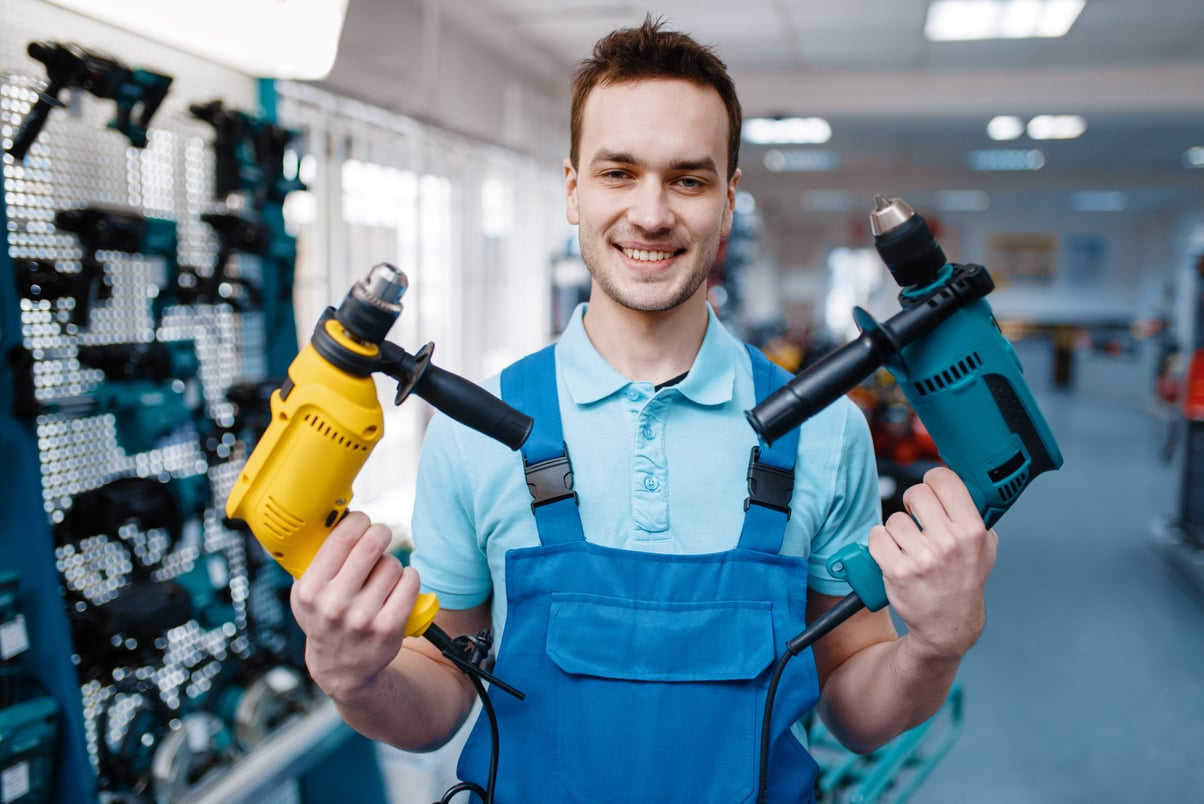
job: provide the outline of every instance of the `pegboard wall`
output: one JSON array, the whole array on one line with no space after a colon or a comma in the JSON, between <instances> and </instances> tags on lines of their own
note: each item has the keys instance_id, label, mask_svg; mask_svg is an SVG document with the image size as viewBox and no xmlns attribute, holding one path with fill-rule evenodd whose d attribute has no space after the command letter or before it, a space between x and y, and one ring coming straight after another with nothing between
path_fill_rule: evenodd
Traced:
<instances>
[{"instance_id":1,"label":"pegboard wall","mask_svg":"<svg viewBox=\"0 0 1204 804\"><path fill-rule=\"evenodd\" d=\"M0 591L6 640L0 672L6 708L0 711L0 802L176 801L186 798L197 781L246 756L279 724L311 707L314 696L302 664L302 641L287 607L288 577L221 510L249 449L267 422L267 394L280 380L297 347L291 300L293 242L280 215L284 196L301 186L276 157L304 145L272 119L270 85L36 0L0 0L0 138L3 186L0 220L6 238L0 261L0 344L6 360L0 391L0 438L5 454ZM32 139L29 120L47 113Z\"/></svg>"}]
</instances>

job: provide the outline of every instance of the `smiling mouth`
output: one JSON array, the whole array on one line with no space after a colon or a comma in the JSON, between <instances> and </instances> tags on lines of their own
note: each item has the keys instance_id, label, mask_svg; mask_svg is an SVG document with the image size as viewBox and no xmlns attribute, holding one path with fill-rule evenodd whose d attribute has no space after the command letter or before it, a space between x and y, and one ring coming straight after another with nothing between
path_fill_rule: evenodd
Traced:
<instances>
[{"instance_id":1,"label":"smiling mouth","mask_svg":"<svg viewBox=\"0 0 1204 804\"><path fill-rule=\"evenodd\" d=\"M630 259L641 262L656 262L666 260L680 253L685 250L668 251L660 250L647 250L618 247L624 255Z\"/></svg>"}]
</instances>

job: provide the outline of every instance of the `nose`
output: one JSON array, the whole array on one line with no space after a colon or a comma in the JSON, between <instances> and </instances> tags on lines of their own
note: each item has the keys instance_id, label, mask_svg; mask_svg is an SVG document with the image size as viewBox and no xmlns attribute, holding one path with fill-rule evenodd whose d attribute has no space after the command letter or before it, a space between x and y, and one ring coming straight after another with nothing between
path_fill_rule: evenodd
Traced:
<instances>
[{"instance_id":1,"label":"nose","mask_svg":"<svg viewBox=\"0 0 1204 804\"><path fill-rule=\"evenodd\" d=\"M658 181L644 181L633 193L627 213L627 219L634 226L646 232L651 233L669 230L674 226L675 216L671 208L669 194L664 186Z\"/></svg>"}]
</instances>

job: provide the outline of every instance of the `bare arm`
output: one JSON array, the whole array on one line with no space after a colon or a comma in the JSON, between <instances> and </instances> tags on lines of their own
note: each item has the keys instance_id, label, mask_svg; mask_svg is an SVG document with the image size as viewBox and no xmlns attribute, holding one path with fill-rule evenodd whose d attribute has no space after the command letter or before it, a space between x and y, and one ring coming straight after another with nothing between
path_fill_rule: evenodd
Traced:
<instances>
[{"instance_id":1,"label":"bare arm","mask_svg":"<svg viewBox=\"0 0 1204 804\"><path fill-rule=\"evenodd\" d=\"M995 559L998 536L985 527L962 481L948 469L940 468L925 474L925 482L905 492L905 507L924 525L923 533L908 514L895 514L870 532L869 550L882 570L890 604L908 627L908 633L899 638L887 610L860 612L817 642L813 649L822 690L817 710L834 734L850 749L867 753L932 716L946 699L961 660L980 635L985 623L984 586ZM811 593L808 602L809 622L838 602L838 598Z\"/></svg>"},{"instance_id":2,"label":"bare arm","mask_svg":"<svg viewBox=\"0 0 1204 804\"><path fill-rule=\"evenodd\" d=\"M364 514L352 513L334 529L304 574L294 584L290 598L293 612L306 637L305 661L314 681L334 702L347 723L364 735L412 751L433 750L449 740L470 712L476 694L467 679L424 638L404 638L404 627L419 592L418 574L387 553L391 533L382 525L370 525ZM488 603L463 611L440 610L435 622L450 634L478 633L490 624Z\"/></svg>"}]
</instances>

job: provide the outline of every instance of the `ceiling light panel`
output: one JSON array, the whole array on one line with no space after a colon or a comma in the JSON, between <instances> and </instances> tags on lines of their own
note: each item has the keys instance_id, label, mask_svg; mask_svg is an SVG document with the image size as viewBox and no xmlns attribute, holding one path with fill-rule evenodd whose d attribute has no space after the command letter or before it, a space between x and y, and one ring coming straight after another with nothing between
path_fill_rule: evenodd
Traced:
<instances>
[{"instance_id":1,"label":"ceiling light panel","mask_svg":"<svg viewBox=\"0 0 1204 804\"><path fill-rule=\"evenodd\" d=\"M50 0L55 4L224 65L254 77L310 80L324 78L333 66L349 0L208 0L203 14L197 5L159 0L123 0L119 2L97 2L93 0Z\"/></svg>"},{"instance_id":2,"label":"ceiling light panel","mask_svg":"<svg viewBox=\"0 0 1204 804\"><path fill-rule=\"evenodd\" d=\"M987 125L988 136L994 141L1008 141L1017 139L1025 132L1025 124L1021 118L1009 115L1001 115L993 118Z\"/></svg>"},{"instance_id":3,"label":"ceiling light panel","mask_svg":"<svg viewBox=\"0 0 1204 804\"><path fill-rule=\"evenodd\" d=\"M934 0L929 4L925 27L925 36L931 41L967 41L993 39L1049 38L1065 36L1073 26L1085 6L1085 0Z\"/></svg>"},{"instance_id":4,"label":"ceiling light panel","mask_svg":"<svg viewBox=\"0 0 1204 804\"><path fill-rule=\"evenodd\" d=\"M801 118L796 116L785 118L751 118L744 120L742 128L742 139L752 144L822 144L828 142L832 133L830 125L826 120L816 117Z\"/></svg>"},{"instance_id":5,"label":"ceiling light panel","mask_svg":"<svg viewBox=\"0 0 1204 804\"><path fill-rule=\"evenodd\" d=\"M1040 149L999 149L997 150L977 150L969 153L967 159L968 166L973 170L980 171L1019 171L1038 170L1045 166L1045 155Z\"/></svg>"},{"instance_id":6,"label":"ceiling light panel","mask_svg":"<svg viewBox=\"0 0 1204 804\"><path fill-rule=\"evenodd\" d=\"M838 156L831 152L822 150L800 149L771 149L766 152L763 159L764 166L771 172L808 172L827 171L835 169L839 162Z\"/></svg>"},{"instance_id":7,"label":"ceiling light panel","mask_svg":"<svg viewBox=\"0 0 1204 804\"><path fill-rule=\"evenodd\" d=\"M1074 139L1080 136L1086 131L1087 125L1083 117L1075 115L1040 115L1031 119L1025 129L1031 138L1039 140L1063 139Z\"/></svg>"}]
</instances>

